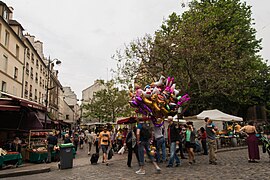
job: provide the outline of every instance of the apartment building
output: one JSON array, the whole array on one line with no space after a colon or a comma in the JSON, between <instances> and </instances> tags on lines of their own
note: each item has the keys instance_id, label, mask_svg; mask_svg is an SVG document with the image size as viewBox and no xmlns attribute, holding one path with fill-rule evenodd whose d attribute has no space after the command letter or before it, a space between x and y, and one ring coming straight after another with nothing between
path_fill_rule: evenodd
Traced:
<instances>
[{"instance_id":1,"label":"apartment building","mask_svg":"<svg viewBox=\"0 0 270 180\"><path fill-rule=\"evenodd\" d=\"M12 9L10 8L4 3L0 0L0 90L16 96L22 97L23 81L24 56L25 49L25 45L21 38L23 37L23 27L16 21L12 19Z\"/></svg>"},{"instance_id":2,"label":"apartment building","mask_svg":"<svg viewBox=\"0 0 270 180\"><path fill-rule=\"evenodd\" d=\"M13 8L7 6L4 2L0 1L0 93L0 109L1 117L9 117L13 110L19 111L20 118L14 118L14 124L19 123L15 121L25 118L25 122L31 123L37 116L39 121L45 123L46 111L49 111L48 115L47 122L51 122L59 119L59 89L61 90L62 86L58 79L58 71L54 70L54 61L50 60L50 58L45 58L43 52L43 43L35 39L33 35L23 33L24 29L20 23L13 19ZM10 107L10 103L18 106ZM34 116L30 116L30 114L35 114Z\"/></svg>"},{"instance_id":3,"label":"apartment building","mask_svg":"<svg viewBox=\"0 0 270 180\"><path fill-rule=\"evenodd\" d=\"M91 103L91 101L94 95L94 93L99 91L105 88L105 86L100 82L103 80L96 80L93 85L90 86L82 91L82 105ZM91 119L87 119L83 117L83 114L86 112L83 108L81 114L82 112L81 122L84 123L93 121Z\"/></svg>"},{"instance_id":4,"label":"apartment building","mask_svg":"<svg viewBox=\"0 0 270 180\"><path fill-rule=\"evenodd\" d=\"M23 97L32 101L45 105L46 83L47 85L48 73L46 66L47 67L43 60L43 56L42 52L37 53L36 47L40 47L39 50L40 51L42 50L42 42L38 41L35 41L35 37L30 35L31 34L26 34L24 40L26 47L25 60L24 65L25 63L25 68L23 76Z\"/></svg>"}]
</instances>

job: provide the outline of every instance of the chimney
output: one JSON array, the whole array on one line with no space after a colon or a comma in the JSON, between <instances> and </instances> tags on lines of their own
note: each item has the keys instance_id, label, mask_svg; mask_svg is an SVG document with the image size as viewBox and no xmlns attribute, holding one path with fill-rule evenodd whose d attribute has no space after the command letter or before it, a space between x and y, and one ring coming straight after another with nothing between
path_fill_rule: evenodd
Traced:
<instances>
[{"instance_id":1,"label":"chimney","mask_svg":"<svg viewBox=\"0 0 270 180\"><path fill-rule=\"evenodd\" d=\"M38 40L34 42L34 47L38 53L41 58L45 57L44 56L43 51L43 42L42 42Z\"/></svg>"},{"instance_id":2,"label":"chimney","mask_svg":"<svg viewBox=\"0 0 270 180\"><path fill-rule=\"evenodd\" d=\"M8 7L10 11L9 16L9 20L12 20L13 18L13 14L14 8L10 6L11 7Z\"/></svg>"}]
</instances>

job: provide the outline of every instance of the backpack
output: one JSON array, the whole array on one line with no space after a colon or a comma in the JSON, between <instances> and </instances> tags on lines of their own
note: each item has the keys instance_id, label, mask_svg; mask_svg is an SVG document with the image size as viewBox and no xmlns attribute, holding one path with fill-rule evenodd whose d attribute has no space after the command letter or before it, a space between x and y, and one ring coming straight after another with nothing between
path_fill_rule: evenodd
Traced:
<instances>
[{"instance_id":1,"label":"backpack","mask_svg":"<svg viewBox=\"0 0 270 180\"><path fill-rule=\"evenodd\" d=\"M140 137L145 140L149 140L151 137L150 126L145 123L144 124L143 122L142 127L140 131Z\"/></svg>"},{"instance_id":2,"label":"backpack","mask_svg":"<svg viewBox=\"0 0 270 180\"><path fill-rule=\"evenodd\" d=\"M91 164L95 164L93 165L97 164L99 158L99 154L97 152L96 154L92 154L91 158L90 159Z\"/></svg>"}]
</instances>

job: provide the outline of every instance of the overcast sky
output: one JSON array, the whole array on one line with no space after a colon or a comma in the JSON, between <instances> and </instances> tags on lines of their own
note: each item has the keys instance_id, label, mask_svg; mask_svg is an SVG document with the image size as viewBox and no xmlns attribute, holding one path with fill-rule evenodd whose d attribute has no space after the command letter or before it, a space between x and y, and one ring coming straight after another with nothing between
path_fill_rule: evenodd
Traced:
<instances>
[{"instance_id":1,"label":"overcast sky","mask_svg":"<svg viewBox=\"0 0 270 180\"><path fill-rule=\"evenodd\" d=\"M123 49L124 45L139 37L143 37L146 34L153 34L160 26L164 20L173 12L180 14L188 9L182 8L181 3L185 3L189 0L76 0L1 0L9 6L14 8L13 18L19 22L29 34L34 35L36 39L42 41L44 46L44 55L52 59L56 58L62 61L61 67L56 67L59 71L59 77L60 81L63 86L70 86L80 100L82 90L93 84L94 80L98 79L102 79L106 80L112 77L110 69L115 68L115 63L110 57L119 49ZM255 20L258 38L263 38L262 44L263 50L261 53L264 59L270 59L270 9L270 0L247 0L248 5L252 5L253 17Z\"/></svg>"}]
</instances>

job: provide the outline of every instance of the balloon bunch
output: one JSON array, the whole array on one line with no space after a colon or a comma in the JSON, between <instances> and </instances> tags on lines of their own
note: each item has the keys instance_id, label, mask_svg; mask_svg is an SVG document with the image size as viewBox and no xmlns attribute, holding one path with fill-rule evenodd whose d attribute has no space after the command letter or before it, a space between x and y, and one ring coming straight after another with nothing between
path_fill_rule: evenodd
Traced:
<instances>
[{"instance_id":1,"label":"balloon bunch","mask_svg":"<svg viewBox=\"0 0 270 180\"><path fill-rule=\"evenodd\" d=\"M174 82L174 77L168 77L167 79L162 75L159 80L159 81L151 83L150 85L146 85L144 89L143 89L138 85L135 86L135 93L130 92L131 98L129 102L132 107L136 108L136 113L140 113L147 116L147 115L151 116L152 122L157 126L161 126L164 122L156 119L163 118L167 116L173 116L177 114L178 108L182 106L186 102L190 100L189 94L180 95L180 91L175 88L176 84Z\"/></svg>"}]
</instances>

